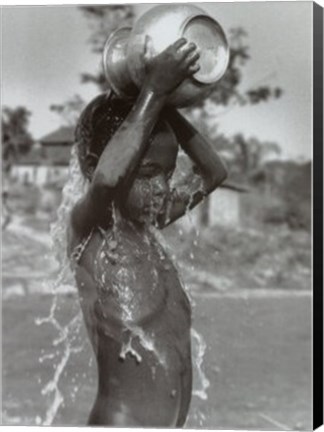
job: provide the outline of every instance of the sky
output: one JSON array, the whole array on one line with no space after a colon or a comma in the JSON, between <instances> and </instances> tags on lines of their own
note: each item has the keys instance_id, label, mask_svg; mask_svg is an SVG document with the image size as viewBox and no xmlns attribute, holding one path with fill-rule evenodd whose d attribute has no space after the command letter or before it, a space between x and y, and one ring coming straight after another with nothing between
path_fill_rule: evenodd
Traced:
<instances>
[{"instance_id":1,"label":"sky","mask_svg":"<svg viewBox=\"0 0 324 432\"><path fill-rule=\"evenodd\" d=\"M242 90L257 85L267 85L280 86L284 92L280 99L253 106L238 107L228 110L217 119L219 131L229 136L241 132L247 137L253 136L265 141L276 141L282 149L282 158L310 158L312 138L312 77L311 2L249 2L247 3L198 3L202 8L219 22L227 34L231 27L242 26L247 32L251 58L243 69ZM37 139L59 127L62 121L57 115L49 110L50 105L61 103L78 94L87 102L98 94L98 90L93 84L81 84L80 77L81 72L96 72L100 66L101 57L91 53L88 41L90 34L89 25L81 11L76 6L22 6L20 7L3 7L2 12L2 105L13 107L24 105L32 112L30 127L31 134ZM135 5L136 14L140 15L154 4Z\"/></svg>"}]
</instances>

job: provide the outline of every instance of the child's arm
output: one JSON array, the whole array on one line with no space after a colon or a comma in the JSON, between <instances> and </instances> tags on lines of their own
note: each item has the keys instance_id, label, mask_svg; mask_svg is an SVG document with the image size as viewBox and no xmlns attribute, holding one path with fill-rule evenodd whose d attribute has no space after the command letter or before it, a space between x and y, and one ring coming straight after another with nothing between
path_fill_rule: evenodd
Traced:
<instances>
[{"instance_id":1,"label":"child's arm","mask_svg":"<svg viewBox=\"0 0 324 432\"><path fill-rule=\"evenodd\" d=\"M134 172L148 145L148 139L169 94L186 78L198 71L199 67L196 63L198 56L195 45L187 43L185 39L180 39L155 58L148 67L148 74L144 85L132 109L125 120L105 148L94 172L88 193L76 206L72 213L72 224L75 230L84 235L105 215L107 221L107 210L116 193L126 189L132 179Z\"/></svg>"},{"instance_id":2,"label":"child's arm","mask_svg":"<svg viewBox=\"0 0 324 432\"><path fill-rule=\"evenodd\" d=\"M190 157L201 180L201 188L194 184L187 184L181 191L174 190L171 195L169 204L159 219L159 226L162 227L167 225L184 215L189 210L196 206L206 196L217 188L227 177L227 171L224 164L214 148L183 116L174 109L169 108L167 111L166 117L174 132L180 145L187 155Z\"/></svg>"}]
</instances>

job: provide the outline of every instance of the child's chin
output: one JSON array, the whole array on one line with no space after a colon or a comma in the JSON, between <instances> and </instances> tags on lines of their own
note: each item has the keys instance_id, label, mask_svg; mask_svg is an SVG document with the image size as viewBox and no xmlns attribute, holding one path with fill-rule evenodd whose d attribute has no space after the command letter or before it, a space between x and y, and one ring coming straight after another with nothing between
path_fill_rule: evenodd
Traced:
<instances>
[{"instance_id":1,"label":"child's chin","mask_svg":"<svg viewBox=\"0 0 324 432\"><path fill-rule=\"evenodd\" d=\"M135 216L135 217L132 219L138 223L145 225L155 225L156 223L157 217L157 213L149 212L145 212Z\"/></svg>"}]
</instances>

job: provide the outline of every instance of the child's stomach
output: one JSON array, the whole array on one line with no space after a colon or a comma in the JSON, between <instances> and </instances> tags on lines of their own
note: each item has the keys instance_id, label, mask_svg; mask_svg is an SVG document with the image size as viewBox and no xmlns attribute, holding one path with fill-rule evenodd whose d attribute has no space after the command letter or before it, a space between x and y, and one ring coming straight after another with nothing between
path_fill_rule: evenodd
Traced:
<instances>
[{"instance_id":1,"label":"child's stomach","mask_svg":"<svg viewBox=\"0 0 324 432\"><path fill-rule=\"evenodd\" d=\"M190 306L173 263L151 233L147 232L140 232L130 229L125 229L117 231L95 231L79 263L77 270L77 279L79 290L81 294L86 290L84 297L89 298L89 288L96 318L102 323L111 322L126 328L135 325L143 326L156 319L164 312L168 314L174 312L181 322L181 316L190 315ZM82 280L88 282L82 284Z\"/></svg>"}]
</instances>

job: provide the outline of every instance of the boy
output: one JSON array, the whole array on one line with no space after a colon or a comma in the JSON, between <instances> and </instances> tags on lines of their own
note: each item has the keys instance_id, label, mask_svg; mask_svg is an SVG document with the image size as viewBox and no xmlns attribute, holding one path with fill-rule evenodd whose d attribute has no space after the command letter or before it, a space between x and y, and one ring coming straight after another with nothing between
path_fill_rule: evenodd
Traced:
<instances>
[{"instance_id":1,"label":"boy","mask_svg":"<svg viewBox=\"0 0 324 432\"><path fill-rule=\"evenodd\" d=\"M76 205L72 211L69 235L69 255L75 266L75 275L85 322L97 360L98 372L98 394L89 418L89 425L164 427L181 427L185 422L190 403L192 378L190 340L191 308L174 266L149 229L151 225L161 228L175 221L217 187L226 178L226 170L212 147L174 110L169 107L164 111L168 96L185 79L197 72L199 55L195 45L182 38L169 47L147 65L145 82L135 103L129 104L117 98L112 91L109 95L101 95L88 105L81 117L76 132L79 159L82 172L90 181L88 192ZM179 143L192 160L200 174L203 182L203 190L194 190L190 184L186 192L170 191L168 181L174 171Z\"/></svg>"}]
</instances>

